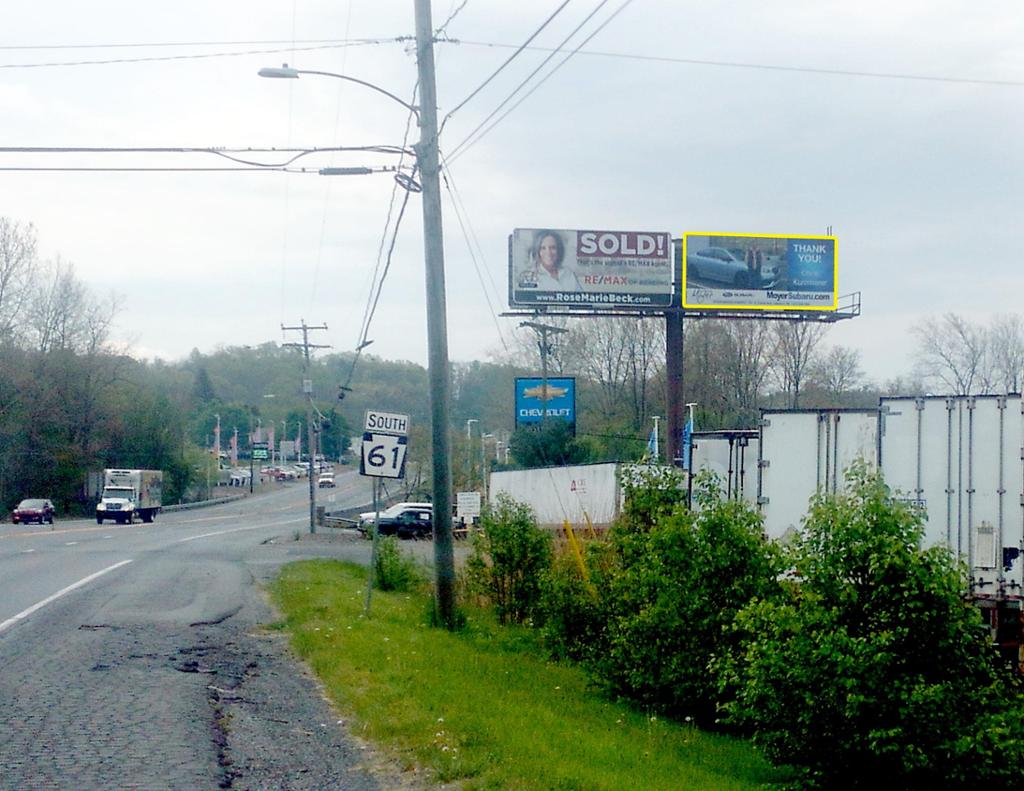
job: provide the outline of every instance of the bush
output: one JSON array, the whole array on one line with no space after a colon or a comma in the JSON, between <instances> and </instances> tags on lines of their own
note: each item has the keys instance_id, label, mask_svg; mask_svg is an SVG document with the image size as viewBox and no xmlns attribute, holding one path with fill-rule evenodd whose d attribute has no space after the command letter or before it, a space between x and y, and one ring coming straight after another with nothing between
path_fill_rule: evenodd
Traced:
<instances>
[{"instance_id":1,"label":"bush","mask_svg":"<svg viewBox=\"0 0 1024 791\"><path fill-rule=\"evenodd\" d=\"M728 629L736 613L755 597L766 595L773 585L779 566L775 548L764 539L759 515L744 503L709 499L703 511L692 513L681 509L661 518L645 533L617 531L612 538L618 564L595 570L594 577L606 609L605 644L591 654L588 664L596 680L614 694L677 717L689 716L706 725L714 724L718 685L708 668L714 657L730 650Z\"/></svg>"},{"instance_id":2,"label":"bush","mask_svg":"<svg viewBox=\"0 0 1024 791\"><path fill-rule=\"evenodd\" d=\"M599 643L604 623L603 612L594 587L583 576L576 558L571 552L563 552L555 556L551 567L543 579L543 587L537 615L537 620L546 647L558 658L580 661L590 656L591 648ZM591 555L599 551L600 546L592 547Z\"/></svg>"},{"instance_id":3,"label":"bush","mask_svg":"<svg viewBox=\"0 0 1024 791\"><path fill-rule=\"evenodd\" d=\"M377 550L374 571L375 582L378 588L383 591L408 591L417 587L423 580L422 574L414 559L399 548L397 536L386 536L377 538Z\"/></svg>"},{"instance_id":4,"label":"bush","mask_svg":"<svg viewBox=\"0 0 1024 791\"><path fill-rule=\"evenodd\" d=\"M999 665L977 609L966 599L967 573L944 548L918 549L923 533L922 513L893 499L879 476L859 463L848 474L846 495L816 499L806 520L803 535L791 552L795 581L781 583L784 599L756 601L738 615L736 631L740 650L720 662L727 722L749 730L773 762L799 767L807 787L838 789L881 785L900 788L972 788L1001 780L1009 787L1017 784L1024 751L1022 703L1018 681Z\"/></svg>"},{"instance_id":5,"label":"bush","mask_svg":"<svg viewBox=\"0 0 1024 791\"><path fill-rule=\"evenodd\" d=\"M550 535L537 526L535 517L529 506L517 502L506 494L500 494L494 507L485 510L481 517L479 530L474 537L472 553L466 564L467 581L471 591L483 595L493 604L500 623L522 623L532 617L540 600L542 578L551 564L552 550Z\"/></svg>"},{"instance_id":6,"label":"bush","mask_svg":"<svg viewBox=\"0 0 1024 791\"><path fill-rule=\"evenodd\" d=\"M622 468L620 482L624 495L623 511L615 526L617 532L646 532L663 516L668 515L683 504L685 497L683 472L674 467L637 465Z\"/></svg>"}]
</instances>

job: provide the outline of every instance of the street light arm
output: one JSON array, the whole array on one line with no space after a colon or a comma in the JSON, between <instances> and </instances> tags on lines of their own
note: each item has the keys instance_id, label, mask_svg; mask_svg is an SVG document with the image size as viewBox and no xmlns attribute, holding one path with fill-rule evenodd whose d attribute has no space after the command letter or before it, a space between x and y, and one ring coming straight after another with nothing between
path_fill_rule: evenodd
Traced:
<instances>
[{"instance_id":1,"label":"street light arm","mask_svg":"<svg viewBox=\"0 0 1024 791\"><path fill-rule=\"evenodd\" d=\"M295 69L285 65L279 68L268 67L259 69L259 76L267 78L275 78L296 79L303 74L326 76L353 82L382 94L390 98L415 114L419 121L419 110L416 106L409 103L392 93L372 83L346 75L324 71Z\"/></svg>"}]
</instances>

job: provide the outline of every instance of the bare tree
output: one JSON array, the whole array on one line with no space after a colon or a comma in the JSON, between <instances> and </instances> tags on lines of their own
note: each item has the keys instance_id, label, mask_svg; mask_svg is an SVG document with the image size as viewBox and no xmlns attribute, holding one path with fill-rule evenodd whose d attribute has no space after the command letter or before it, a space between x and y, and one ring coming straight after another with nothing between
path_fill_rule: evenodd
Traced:
<instances>
[{"instance_id":1,"label":"bare tree","mask_svg":"<svg viewBox=\"0 0 1024 791\"><path fill-rule=\"evenodd\" d=\"M37 267L35 230L33 224L24 225L5 217L0 217L0 340L10 340L16 337L20 317L23 309L30 298L33 279Z\"/></svg>"},{"instance_id":2,"label":"bare tree","mask_svg":"<svg viewBox=\"0 0 1024 791\"><path fill-rule=\"evenodd\" d=\"M627 332L623 331L622 319L611 318L607 319L594 319L582 322L572 331L566 344L568 364L597 387L598 402L597 407L603 415L610 416L624 413L629 396L628 384L630 369L629 340Z\"/></svg>"},{"instance_id":3,"label":"bare tree","mask_svg":"<svg viewBox=\"0 0 1024 791\"><path fill-rule=\"evenodd\" d=\"M827 325L809 321L787 321L775 323L773 327L774 343L771 366L780 387L786 395L789 408L798 408L801 392L809 371L815 362L817 348L827 331Z\"/></svg>"},{"instance_id":4,"label":"bare tree","mask_svg":"<svg viewBox=\"0 0 1024 791\"><path fill-rule=\"evenodd\" d=\"M914 325L912 331L918 339L919 363L920 372L924 377L938 382L953 395L965 395L987 391L992 381L988 330L950 311L938 319L927 318Z\"/></svg>"},{"instance_id":5,"label":"bare tree","mask_svg":"<svg viewBox=\"0 0 1024 791\"><path fill-rule=\"evenodd\" d=\"M771 333L767 322L758 320L735 320L724 322L725 338L725 354L721 362L724 381L728 388L727 393L735 418L751 426L756 418L764 383L768 373L767 359L771 350Z\"/></svg>"},{"instance_id":6,"label":"bare tree","mask_svg":"<svg viewBox=\"0 0 1024 791\"><path fill-rule=\"evenodd\" d=\"M47 267L47 276L34 290L33 298L26 312L27 337L30 343L42 354L54 351L70 351L83 354L91 354L104 350L113 316L116 312L116 297L106 301L97 300L90 292L86 285L76 277L73 265L58 259Z\"/></svg>"},{"instance_id":7,"label":"bare tree","mask_svg":"<svg viewBox=\"0 0 1024 791\"><path fill-rule=\"evenodd\" d=\"M1022 373L1024 369L1024 323L1018 314L1001 314L993 317L989 327L989 346L994 385L1001 393L1021 393Z\"/></svg>"},{"instance_id":8,"label":"bare tree","mask_svg":"<svg viewBox=\"0 0 1024 791\"><path fill-rule=\"evenodd\" d=\"M860 351L841 346L834 346L819 357L809 375L837 404L843 395L859 386L864 378L860 363Z\"/></svg>"}]
</instances>

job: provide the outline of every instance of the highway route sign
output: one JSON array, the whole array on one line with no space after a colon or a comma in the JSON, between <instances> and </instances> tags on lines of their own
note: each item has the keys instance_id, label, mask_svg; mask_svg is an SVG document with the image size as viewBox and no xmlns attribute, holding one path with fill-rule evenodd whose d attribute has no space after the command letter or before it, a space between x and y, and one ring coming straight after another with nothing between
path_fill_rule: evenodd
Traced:
<instances>
[{"instance_id":1,"label":"highway route sign","mask_svg":"<svg viewBox=\"0 0 1024 791\"><path fill-rule=\"evenodd\" d=\"M367 431L363 433L360 474L366 476L399 479L404 478L404 469L407 447L407 437Z\"/></svg>"},{"instance_id":2,"label":"highway route sign","mask_svg":"<svg viewBox=\"0 0 1024 791\"><path fill-rule=\"evenodd\" d=\"M382 434L389 434L401 436L408 436L409 416L403 414L379 412L374 410L367 410L365 416L364 431Z\"/></svg>"}]
</instances>

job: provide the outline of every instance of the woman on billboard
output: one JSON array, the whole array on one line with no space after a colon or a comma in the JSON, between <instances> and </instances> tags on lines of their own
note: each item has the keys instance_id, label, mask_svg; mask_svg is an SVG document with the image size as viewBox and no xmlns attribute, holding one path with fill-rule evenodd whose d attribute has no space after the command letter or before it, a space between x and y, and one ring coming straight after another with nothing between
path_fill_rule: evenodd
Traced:
<instances>
[{"instance_id":1,"label":"woman on billboard","mask_svg":"<svg viewBox=\"0 0 1024 791\"><path fill-rule=\"evenodd\" d=\"M530 265L520 278L519 287L548 291L579 291L581 287L576 271L564 266L565 256L565 242L559 232L545 229L536 231L529 251Z\"/></svg>"}]
</instances>

